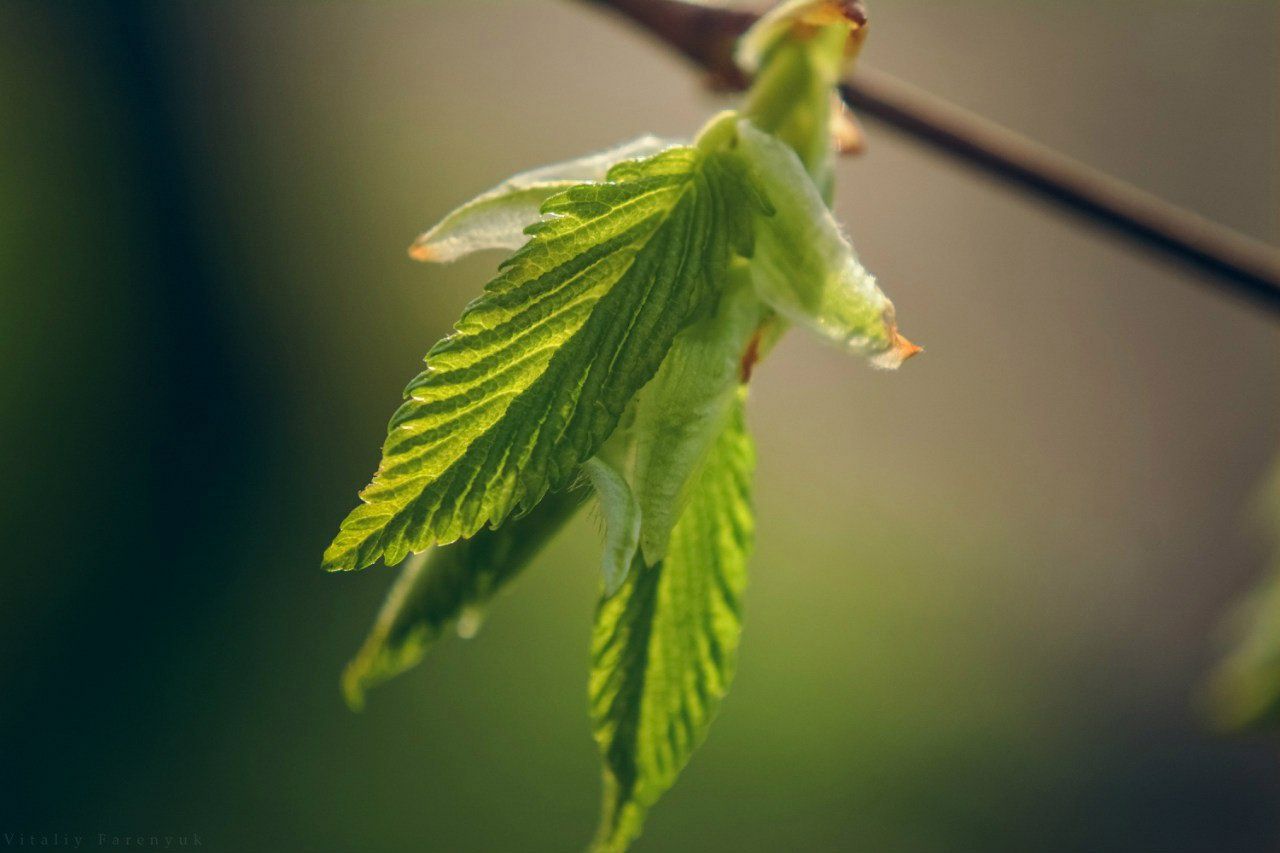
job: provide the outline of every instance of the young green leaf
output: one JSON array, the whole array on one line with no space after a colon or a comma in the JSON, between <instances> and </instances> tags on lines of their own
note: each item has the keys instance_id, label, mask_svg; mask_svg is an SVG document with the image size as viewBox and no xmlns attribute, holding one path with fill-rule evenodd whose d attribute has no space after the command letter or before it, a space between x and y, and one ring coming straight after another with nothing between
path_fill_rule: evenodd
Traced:
<instances>
[{"instance_id":1,"label":"young green leaf","mask_svg":"<svg viewBox=\"0 0 1280 853\"><path fill-rule=\"evenodd\" d=\"M856 4L845 0L793 0L777 5L752 26L739 42L736 58L739 65L756 76L742 114L793 149L824 200L830 202L834 188L832 135L840 130L841 114L832 109L834 88L858 53L866 33L866 20Z\"/></svg>"},{"instance_id":2,"label":"young green leaf","mask_svg":"<svg viewBox=\"0 0 1280 853\"><path fill-rule=\"evenodd\" d=\"M633 482L642 520L641 547L646 564L653 565L665 556L673 528L680 517L695 476L722 431L736 397L743 356L769 311L755 296L745 261L738 261L730 272L730 282L712 314L682 331L655 377L638 397L636 421L632 429L636 443Z\"/></svg>"},{"instance_id":3,"label":"young green leaf","mask_svg":"<svg viewBox=\"0 0 1280 853\"><path fill-rule=\"evenodd\" d=\"M734 59L746 71L752 73L767 71L766 62L773 58L778 49L791 45L816 53L811 42L815 29L837 26L849 43L842 46L844 57L852 59L865 37L866 16L857 3L846 0L786 0L777 4L757 20L739 40Z\"/></svg>"},{"instance_id":4,"label":"young green leaf","mask_svg":"<svg viewBox=\"0 0 1280 853\"><path fill-rule=\"evenodd\" d=\"M548 198L577 184L602 181L612 166L622 161L647 157L679 143L648 135L609 150L569 161L545 166L516 175L454 210L432 228L418 237L410 249L411 257L428 262L451 262L474 252L489 249L517 249L529 240L524 230L539 219L541 206Z\"/></svg>"},{"instance_id":5,"label":"young green leaf","mask_svg":"<svg viewBox=\"0 0 1280 853\"><path fill-rule=\"evenodd\" d=\"M791 148L744 120L739 122L739 150L751 165L756 178L776 210L776 216L758 219L756 249L750 267L758 296L784 317L817 332L821 337L851 351L871 356L875 365L893 369L920 350L897 332L893 305L877 286L874 278L861 266L853 249Z\"/></svg>"},{"instance_id":6,"label":"young green leaf","mask_svg":"<svg viewBox=\"0 0 1280 853\"><path fill-rule=\"evenodd\" d=\"M330 570L361 568L381 558L393 564L410 552L471 535L486 523L497 526L513 508L531 509L549 489L564 487L613 430L625 406L656 371L678 333L701 314L719 292L732 254L750 254L754 219L764 208L738 157L687 146L669 149L645 160L624 162L610 169L607 183L579 185L550 198L543 206L544 219L530 229L531 240L503 265L502 272L464 313L455 333L428 352L426 369L406 389L407 400L393 416L378 472L324 556Z\"/></svg>"},{"instance_id":7,"label":"young green leaf","mask_svg":"<svg viewBox=\"0 0 1280 853\"><path fill-rule=\"evenodd\" d=\"M748 491L755 458L742 411L745 388L737 393L733 407L674 531L666 559L648 568L639 559L619 591L599 604L593 638L590 703L595 735L604 761L604 799L601 824L593 847L599 853L622 851L639 834L648 809L668 789L703 738L732 679L741 625L741 601L746 578L745 567L755 531Z\"/></svg>"},{"instance_id":8,"label":"young green leaf","mask_svg":"<svg viewBox=\"0 0 1280 853\"><path fill-rule=\"evenodd\" d=\"M641 528L641 515L639 506L631 488L620 471L599 455L585 462L583 469L598 496L605 527L605 539L602 563L605 595L612 595L627 576L639 547Z\"/></svg>"},{"instance_id":9,"label":"young green leaf","mask_svg":"<svg viewBox=\"0 0 1280 853\"><path fill-rule=\"evenodd\" d=\"M414 666L450 625L457 624L459 634L473 634L485 604L519 573L570 518L590 493L583 489L551 493L527 515L509 520L497 530L483 529L469 539L416 554L408 559L387 597L364 644L343 673L343 689L350 707L357 710L363 706L366 690Z\"/></svg>"}]
</instances>

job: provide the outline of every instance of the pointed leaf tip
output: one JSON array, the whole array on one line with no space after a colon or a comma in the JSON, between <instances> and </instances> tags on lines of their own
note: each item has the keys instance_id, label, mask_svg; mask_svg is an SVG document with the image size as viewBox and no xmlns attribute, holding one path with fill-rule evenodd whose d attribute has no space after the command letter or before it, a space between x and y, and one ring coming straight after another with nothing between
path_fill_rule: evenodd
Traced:
<instances>
[{"instance_id":1,"label":"pointed leaf tip","mask_svg":"<svg viewBox=\"0 0 1280 853\"><path fill-rule=\"evenodd\" d=\"M830 133L834 150L838 155L849 156L859 155L866 150L866 142L865 135L853 114L838 96L833 96L832 113Z\"/></svg>"},{"instance_id":2,"label":"pointed leaf tip","mask_svg":"<svg viewBox=\"0 0 1280 853\"><path fill-rule=\"evenodd\" d=\"M365 696L363 678L361 672L354 661L344 669L341 681L341 687L347 706L352 712L359 713L364 710L365 702Z\"/></svg>"},{"instance_id":3,"label":"pointed leaf tip","mask_svg":"<svg viewBox=\"0 0 1280 853\"><path fill-rule=\"evenodd\" d=\"M913 343L900 333L895 325L890 322L890 345L888 349L874 356L870 360L874 367L891 370L896 369L905 361L924 351L924 348Z\"/></svg>"},{"instance_id":4,"label":"pointed leaf tip","mask_svg":"<svg viewBox=\"0 0 1280 853\"><path fill-rule=\"evenodd\" d=\"M583 468L597 496L604 520L605 536L602 564L605 596L611 596L619 589L630 570L639 546L641 533L641 510L630 485L618 468L598 455L584 462Z\"/></svg>"},{"instance_id":5,"label":"pointed leaf tip","mask_svg":"<svg viewBox=\"0 0 1280 853\"><path fill-rule=\"evenodd\" d=\"M435 261L437 253L433 246L422 237L419 237L408 249L408 256L414 260L427 263Z\"/></svg>"},{"instance_id":6,"label":"pointed leaf tip","mask_svg":"<svg viewBox=\"0 0 1280 853\"><path fill-rule=\"evenodd\" d=\"M913 343L895 331L893 337L894 349L901 353L901 361L905 361L910 358L924 351L923 347Z\"/></svg>"}]
</instances>

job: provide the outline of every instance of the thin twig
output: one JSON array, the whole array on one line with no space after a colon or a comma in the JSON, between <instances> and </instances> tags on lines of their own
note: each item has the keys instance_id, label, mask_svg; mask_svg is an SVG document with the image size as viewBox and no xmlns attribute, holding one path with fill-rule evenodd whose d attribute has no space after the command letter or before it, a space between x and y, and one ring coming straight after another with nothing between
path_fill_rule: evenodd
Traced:
<instances>
[{"instance_id":1,"label":"thin twig","mask_svg":"<svg viewBox=\"0 0 1280 853\"><path fill-rule=\"evenodd\" d=\"M1280 318L1280 250L1209 221L880 72L863 68L839 87L843 101L860 115L870 116L989 175L1008 182L1117 233L1211 274L1205 283L1244 299ZM733 61L734 41L758 16L748 11L673 0L585 0L623 15L702 68L717 88L742 90L749 82Z\"/></svg>"}]
</instances>

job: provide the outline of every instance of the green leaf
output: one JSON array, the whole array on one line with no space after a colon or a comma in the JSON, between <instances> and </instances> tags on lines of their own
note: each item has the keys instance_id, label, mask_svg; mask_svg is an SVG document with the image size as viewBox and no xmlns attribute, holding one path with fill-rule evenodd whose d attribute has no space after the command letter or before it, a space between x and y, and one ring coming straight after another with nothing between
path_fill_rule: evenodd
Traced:
<instances>
[{"instance_id":1,"label":"green leaf","mask_svg":"<svg viewBox=\"0 0 1280 853\"><path fill-rule=\"evenodd\" d=\"M1236 642L1235 647L1219 666L1210 685L1211 709L1218 724L1223 728L1237 730L1274 730L1280 727L1280 468L1276 468L1258 505L1276 552L1270 577L1246 599L1233 615L1230 633Z\"/></svg>"},{"instance_id":2,"label":"green leaf","mask_svg":"<svg viewBox=\"0 0 1280 853\"><path fill-rule=\"evenodd\" d=\"M756 249L750 266L758 297L787 319L852 352L870 356L877 367L894 368L920 350L897 332L894 307L856 256L793 149L744 120L739 122L739 150L751 165L753 173L775 209L776 216L758 219Z\"/></svg>"},{"instance_id":3,"label":"green leaf","mask_svg":"<svg viewBox=\"0 0 1280 853\"><path fill-rule=\"evenodd\" d=\"M735 401L744 355L769 311L755 296L745 262L741 262L730 272L730 284L711 315L682 331L655 377L639 394L634 432L636 445L633 481L642 523L641 546L646 564L653 565L665 556L672 531L686 504L693 479L722 431Z\"/></svg>"},{"instance_id":4,"label":"green leaf","mask_svg":"<svg viewBox=\"0 0 1280 853\"><path fill-rule=\"evenodd\" d=\"M455 333L428 352L426 369L406 388L407 399L391 420L380 468L324 556L330 570L361 568L381 558L393 564L410 552L471 535L486 523L497 526L514 508L531 509L549 489L565 487L613 430L629 400L653 376L678 333L705 311L719 291L732 253L750 254L753 218L765 209L738 157L698 148L671 148L647 160L620 163L610 170L607 183L579 185L550 198L543 206L544 219L530 229L531 241L503 265L502 272L464 313Z\"/></svg>"},{"instance_id":5,"label":"green leaf","mask_svg":"<svg viewBox=\"0 0 1280 853\"><path fill-rule=\"evenodd\" d=\"M777 50L789 44L796 44L810 49L815 28L836 27L842 38L858 40L857 44L841 45L843 54L853 54L860 46L861 38L865 36L865 18L853 12L853 4L843 0L786 0L775 5L757 20L740 39L735 52L735 60L746 71L754 73L768 70L767 65ZM828 85L834 85L834 78Z\"/></svg>"},{"instance_id":6,"label":"green leaf","mask_svg":"<svg viewBox=\"0 0 1280 853\"><path fill-rule=\"evenodd\" d=\"M617 590L627 575L639 547L641 527L640 508L631 488L620 471L598 455L587 461L583 469L598 497L605 526L605 539L602 562L605 595L610 595Z\"/></svg>"},{"instance_id":7,"label":"green leaf","mask_svg":"<svg viewBox=\"0 0 1280 853\"><path fill-rule=\"evenodd\" d=\"M732 679L740 631L745 568L755 531L748 490L755 457L746 429L743 408L745 388L738 393L729 418L698 477L697 484L674 532L666 559L648 568L639 559L619 591L599 604L593 638L590 702L595 734L604 762L604 799L601 824L593 847L597 851L622 851L639 834L648 809L669 788L704 736Z\"/></svg>"},{"instance_id":8,"label":"green leaf","mask_svg":"<svg viewBox=\"0 0 1280 853\"><path fill-rule=\"evenodd\" d=\"M525 244L529 239L524 230L539 219L541 206L548 198L577 184L604 180L610 167L622 161L646 157L679 143L649 135L606 151L565 162L549 165L516 175L454 210L432 228L417 238L409 252L415 259L431 262L450 262L477 251L500 248L514 250Z\"/></svg>"},{"instance_id":9,"label":"green leaf","mask_svg":"<svg viewBox=\"0 0 1280 853\"><path fill-rule=\"evenodd\" d=\"M1235 615L1234 633L1238 636L1238 645L1219 667L1211 684L1212 709L1216 721L1222 728L1235 730L1258 729L1274 729L1280 726L1280 567L1267 581L1248 598Z\"/></svg>"},{"instance_id":10,"label":"green leaf","mask_svg":"<svg viewBox=\"0 0 1280 853\"><path fill-rule=\"evenodd\" d=\"M459 635L470 636L476 631L485 604L521 571L569 519L589 494L584 488L550 494L530 514L509 520L497 530L483 529L472 538L417 554L408 559L383 605L371 631L355 658L348 665L343 676L343 689L349 704L357 711L363 706L366 690L414 666L450 626L456 624Z\"/></svg>"},{"instance_id":11,"label":"green leaf","mask_svg":"<svg viewBox=\"0 0 1280 853\"><path fill-rule=\"evenodd\" d=\"M866 35L865 18L855 12L854 5L840 0L793 0L776 5L741 37L736 54L737 63L755 77L742 111L743 115L793 149L822 196L829 204L834 190L832 134L837 122L842 121L840 113L832 110L836 85L848 70Z\"/></svg>"}]
</instances>

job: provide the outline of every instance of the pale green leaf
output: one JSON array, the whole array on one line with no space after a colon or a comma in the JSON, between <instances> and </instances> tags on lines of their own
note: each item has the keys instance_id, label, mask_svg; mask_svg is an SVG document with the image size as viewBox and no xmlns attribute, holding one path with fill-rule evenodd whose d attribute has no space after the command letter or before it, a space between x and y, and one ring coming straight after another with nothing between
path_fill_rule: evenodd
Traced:
<instances>
[{"instance_id":1,"label":"pale green leaf","mask_svg":"<svg viewBox=\"0 0 1280 853\"><path fill-rule=\"evenodd\" d=\"M654 379L647 385L638 398L634 430L636 449L632 479L642 519L641 547L646 563L652 565L665 557L671 533L684 508L694 478L723 428L734 402L746 352L769 310L754 295L745 262L741 262L730 272L730 283L712 314L682 331Z\"/></svg>"},{"instance_id":2,"label":"pale green leaf","mask_svg":"<svg viewBox=\"0 0 1280 853\"><path fill-rule=\"evenodd\" d=\"M474 635L486 603L523 570L547 542L562 527L589 494L584 488L550 494L527 515L509 520L496 530L482 529L471 538L450 545L433 548L409 558L388 595L364 644L343 673L343 690L352 709L362 708L366 690L416 665L428 650L452 624L464 636Z\"/></svg>"},{"instance_id":3,"label":"pale green leaf","mask_svg":"<svg viewBox=\"0 0 1280 853\"><path fill-rule=\"evenodd\" d=\"M602 561L605 594L610 595L618 589L628 573L639 546L641 527L640 509L632 489L620 471L598 455L587 461L582 467L598 497L605 528L605 538Z\"/></svg>"},{"instance_id":4,"label":"pale green leaf","mask_svg":"<svg viewBox=\"0 0 1280 853\"><path fill-rule=\"evenodd\" d=\"M736 401L674 532L666 559L648 568L639 559L619 591L599 604L593 638L590 701L594 730L604 764L604 800L601 825L593 848L600 853L622 851L639 834L648 809L670 787L704 736L732 680L740 632L742 599L754 529L749 492L755 456L745 426L743 407L745 388L736 395Z\"/></svg>"},{"instance_id":5,"label":"pale green leaf","mask_svg":"<svg viewBox=\"0 0 1280 853\"><path fill-rule=\"evenodd\" d=\"M786 319L815 331L819 336L852 352L870 356L877 366L893 368L919 350L897 332L894 307L862 265L793 150L745 120L739 122L739 148L777 213L771 217L758 219L756 249L750 267L758 296Z\"/></svg>"},{"instance_id":6,"label":"pale green leaf","mask_svg":"<svg viewBox=\"0 0 1280 853\"><path fill-rule=\"evenodd\" d=\"M833 110L835 84L845 75L866 34L865 19L851 14L852 5L838 0L794 0L777 5L759 20L740 40L735 58L742 67L756 77L743 108L744 116L794 150L823 199L829 203L834 190L833 137L842 120L840 113Z\"/></svg>"},{"instance_id":7,"label":"pale green leaf","mask_svg":"<svg viewBox=\"0 0 1280 853\"><path fill-rule=\"evenodd\" d=\"M524 230L539 219L541 205L550 197L577 184L604 180L610 167L622 161L647 157L679 143L649 135L606 151L528 171L512 177L452 211L436 225L420 236L410 248L410 255L419 260L433 262L451 262L474 252L489 249L517 249L529 240Z\"/></svg>"},{"instance_id":8,"label":"pale green leaf","mask_svg":"<svg viewBox=\"0 0 1280 853\"><path fill-rule=\"evenodd\" d=\"M426 369L406 389L407 400L392 418L379 470L324 556L330 570L360 568L382 558L393 564L412 551L470 536L485 524L498 525L514 508L532 508L548 490L565 487L613 430L625 406L657 370L677 334L712 304L734 251L749 255L755 216L764 209L738 157L698 148L671 148L647 160L622 162L610 171L607 183L579 185L550 198L543 206L544 219L531 229L531 241L503 265L502 272L464 313L455 334L431 348Z\"/></svg>"}]
</instances>

